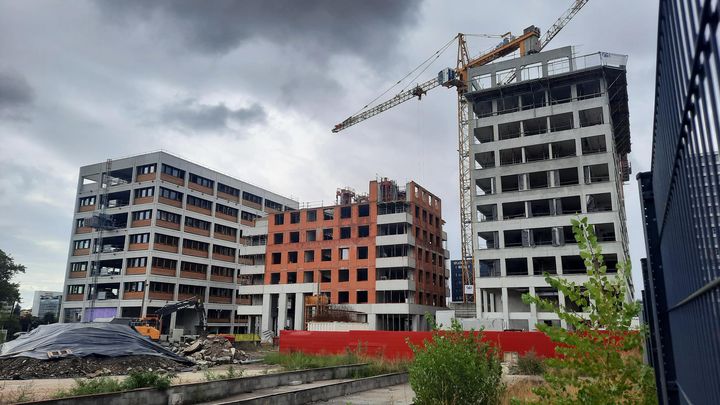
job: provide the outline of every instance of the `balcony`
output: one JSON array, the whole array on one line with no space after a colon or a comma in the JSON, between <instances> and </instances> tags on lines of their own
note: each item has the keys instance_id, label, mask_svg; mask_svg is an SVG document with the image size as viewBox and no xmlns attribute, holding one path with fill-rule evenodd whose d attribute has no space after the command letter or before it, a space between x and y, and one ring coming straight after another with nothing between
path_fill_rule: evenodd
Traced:
<instances>
[{"instance_id":1,"label":"balcony","mask_svg":"<svg viewBox=\"0 0 720 405\"><path fill-rule=\"evenodd\" d=\"M413 291L416 289L414 280L404 279L397 280L377 280L375 289L379 291L384 290L400 290L404 291L409 290Z\"/></svg>"},{"instance_id":2,"label":"balcony","mask_svg":"<svg viewBox=\"0 0 720 405\"><path fill-rule=\"evenodd\" d=\"M398 234L394 235L388 235L376 236L376 245L391 245L404 244L415 245L415 239L412 235L406 234Z\"/></svg>"},{"instance_id":3,"label":"balcony","mask_svg":"<svg viewBox=\"0 0 720 405\"><path fill-rule=\"evenodd\" d=\"M397 257L392 257L376 258L376 268L402 267L415 267L415 259L407 256L401 256Z\"/></svg>"},{"instance_id":4,"label":"balcony","mask_svg":"<svg viewBox=\"0 0 720 405\"><path fill-rule=\"evenodd\" d=\"M383 224L396 223L412 223L412 217L409 213L401 212L402 213L386 214L377 216L377 224L379 225Z\"/></svg>"}]
</instances>

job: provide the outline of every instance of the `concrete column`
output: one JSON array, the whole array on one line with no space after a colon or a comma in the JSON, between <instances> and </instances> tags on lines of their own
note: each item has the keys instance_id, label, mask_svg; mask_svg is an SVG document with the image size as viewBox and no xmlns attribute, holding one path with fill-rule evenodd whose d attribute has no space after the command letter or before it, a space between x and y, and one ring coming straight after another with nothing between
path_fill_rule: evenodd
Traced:
<instances>
[{"instance_id":1,"label":"concrete column","mask_svg":"<svg viewBox=\"0 0 720 405\"><path fill-rule=\"evenodd\" d=\"M304 294L300 292L295 294L295 301L294 326L293 324L295 330L304 330Z\"/></svg>"},{"instance_id":2,"label":"concrete column","mask_svg":"<svg viewBox=\"0 0 720 405\"><path fill-rule=\"evenodd\" d=\"M266 331L271 330L271 300L272 302L271 294L267 293L263 294L262 307L261 323L261 327L260 334Z\"/></svg>"},{"instance_id":3,"label":"concrete column","mask_svg":"<svg viewBox=\"0 0 720 405\"><path fill-rule=\"evenodd\" d=\"M530 306L529 330L536 330L536 326L535 326L538 321L537 310L537 306L535 303L531 303ZM535 286L531 286L530 288L529 286L529 294L533 296L536 296Z\"/></svg>"},{"instance_id":4,"label":"concrete column","mask_svg":"<svg viewBox=\"0 0 720 405\"><path fill-rule=\"evenodd\" d=\"M504 327L507 328L509 327L509 304L508 291L505 287L501 289L502 299L502 307L503 313ZM505 276L505 274L502 275Z\"/></svg>"},{"instance_id":5,"label":"concrete column","mask_svg":"<svg viewBox=\"0 0 720 405\"><path fill-rule=\"evenodd\" d=\"M278 331L285 329L287 318L287 294L280 292L278 302Z\"/></svg>"},{"instance_id":6,"label":"concrete column","mask_svg":"<svg viewBox=\"0 0 720 405\"><path fill-rule=\"evenodd\" d=\"M369 326L370 330L377 330L377 315L373 313L368 313L367 315L367 319Z\"/></svg>"},{"instance_id":7,"label":"concrete column","mask_svg":"<svg viewBox=\"0 0 720 405\"><path fill-rule=\"evenodd\" d=\"M560 308L564 308L565 306L565 299L564 294L562 291L558 291L558 299ZM562 328L567 329L567 322L563 320L560 321Z\"/></svg>"}]
</instances>

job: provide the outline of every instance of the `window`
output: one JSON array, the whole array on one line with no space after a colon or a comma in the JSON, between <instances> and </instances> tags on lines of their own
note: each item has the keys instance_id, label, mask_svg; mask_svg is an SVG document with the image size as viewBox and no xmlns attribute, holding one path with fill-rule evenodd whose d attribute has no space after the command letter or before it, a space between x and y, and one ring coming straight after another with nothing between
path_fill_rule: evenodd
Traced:
<instances>
[{"instance_id":1,"label":"window","mask_svg":"<svg viewBox=\"0 0 720 405\"><path fill-rule=\"evenodd\" d=\"M308 210L310 211L306 211L306 218L307 222L315 222L317 219L317 211L315 210Z\"/></svg>"},{"instance_id":2,"label":"window","mask_svg":"<svg viewBox=\"0 0 720 405\"><path fill-rule=\"evenodd\" d=\"M146 188L142 188L134 190L134 194L135 198L153 197L154 193L154 187L148 187Z\"/></svg>"},{"instance_id":3,"label":"window","mask_svg":"<svg viewBox=\"0 0 720 405\"><path fill-rule=\"evenodd\" d=\"M303 274L303 282L306 283L310 283L314 282L314 272L312 271L305 271Z\"/></svg>"},{"instance_id":4,"label":"window","mask_svg":"<svg viewBox=\"0 0 720 405\"><path fill-rule=\"evenodd\" d=\"M300 212L296 211L290 213L290 223L292 224L296 224L300 222Z\"/></svg>"},{"instance_id":5,"label":"window","mask_svg":"<svg viewBox=\"0 0 720 405\"><path fill-rule=\"evenodd\" d=\"M241 191L236 188L220 183L218 183L218 193L222 193L230 195L235 197L239 197Z\"/></svg>"},{"instance_id":6,"label":"window","mask_svg":"<svg viewBox=\"0 0 720 405\"><path fill-rule=\"evenodd\" d=\"M158 217L156 218L160 221L164 221L177 224L180 224L181 219L181 215L161 210L158 210L157 213Z\"/></svg>"},{"instance_id":7,"label":"window","mask_svg":"<svg viewBox=\"0 0 720 405\"><path fill-rule=\"evenodd\" d=\"M88 206L95 205L96 198L94 197L96 196L89 196L91 197L87 197L81 198L79 200L79 205L82 206Z\"/></svg>"},{"instance_id":8,"label":"window","mask_svg":"<svg viewBox=\"0 0 720 405\"><path fill-rule=\"evenodd\" d=\"M363 204L358 206L358 216L361 217L368 217L370 214L370 206L367 204Z\"/></svg>"},{"instance_id":9,"label":"window","mask_svg":"<svg viewBox=\"0 0 720 405\"><path fill-rule=\"evenodd\" d=\"M345 247L343 248L339 248L339 259L342 260L349 260L349 248Z\"/></svg>"},{"instance_id":10,"label":"window","mask_svg":"<svg viewBox=\"0 0 720 405\"><path fill-rule=\"evenodd\" d=\"M141 234L134 234L129 236L130 242L128 243L133 244L142 244L149 243L150 238L150 234L148 233L143 233Z\"/></svg>"},{"instance_id":11,"label":"window","mask_svg":"<svg viewBox=\"0 0 720 405\"><path fill-rule=\"evenodd\" d=\"M369 237L370 233L369 232L369 227L368 225L358 226L358 237Z\"/></svg>"},{"instance_id":12,"label":"window","mask_svg":"<svg viewBox=\"0 0 720 405\"><path fill-rule=\"evenodd\" d=\"M145 282L143 281L139 281L137 282L125 282L124 285L124 291L127 292L140 292L144 291ZM136 266L139 267L143 267L141 266Z\"/></svg>"},{"instance_id":13,"label":"window","mask_svg":"<svg viewBox=\"0 0 720 405\"><path fill-rule=\"evenodd\" d=\"M331 270L320 270L320 282L322 283L326 283L331 282Z\"/></svg>"},{"instance_id":14,"label":"window","mask_svg":"<svg viewBox=\"0 0 720 405\"><path fill-rule=\"evenodd\" d=\"M345 304L349 302L349 292L347 291L342 291L338 292L338 303L341 304Z\"/></svg>"},{"instance_id":15,"label":"window","mask_svg":"<svg viewBox=\"0 0 720 405\"><path fill-rule=\"evenodd\" d=\"M298 252L296 251L292 251L288 252L288 263L298 263Z\"/></svg>"},{"instance_id":16,"label":"window","mask_svg":"<svg viewBox=\"0 0 720 405\"><path fill-rule=\"evenodd\" d=\"M162 187L160 187L160 197L175 201L182 201L183 194L179 192Z\"/></svg>"},{"instance_id":17,"label":"window","mask_svg":"<svg viewBox=\"0 0 720 405\"><path fill-rule=\"evenodd\" d=\"M578 115L579 119L580 127L584 127L603 124L603 107L597 107L592 109L582 110L578 111Z\"/></svg>"},{"instance_id":18,"label":"window","mask_svg":"<svg viewBox=\"0 0 720 405\"><path fill-rule=\"evenodd\" d=\"M241 220L249 221L253 221L259 217L260 216L249 212L243 211L241 211Z\"/></svg>"},{"instance_id":19,"label":"window","mask_svg":"<svg viewBox=\"0 0 720 405\"><path fill-rule=\"evenodd\" d=\"M327 208L323 209L323 220L327 221L328 220L333 220L334 218L334 208Z\"/></svg>"},{"instance_id":20,"label":"window","mask_svg":"<svg viewBox=\"0 0 720 405\"><path fill-rule=\"evenodd\" d=\"M282 244L283 242L283 233L274 233L273 237L274 243L275 244Z\"/></svg>"},{"instance_id":21,"label":"window","mask_svg":"<svg viewBox=\"0 0 720 405\"><path fill-rule=\"evenodd\" d=\"M87 240L78 240L74 242L74 248L75 250L82 249L89 249L91 243L89 239L85 239Z\"/></svg>"},{"instance_id":22,"label":"window","mask_svg":"<svg viewBox=\"0 0 720 405\"><path fill-rule=\"evenodd\" d=\"M84 293L85 286L83 285L69 285L68 288L68 294L75 295Z\"/></svg>"},{"instance_id":23,"label":"window","mask_svg":"<svg viewBox=\"0 0 720 405\"><path fill-rule=\"evenodd\" d=\"M242 195L242 199L259 205L262 205L262 199L261 197L248 192L243 192Z\"/></svg>"},{"instance_id":24,"label":"window","mask_svg":"<svg viewBox=\"0 0 720 405\"><path fill-rule=\"evenodd\" d=\"M340 230L340 239L350 239L351 237L351 227L341 227Z\"/></svg>"},{"instance_id":25,"label":"window","mask_svg":"<svg viewBox=\"0 0 720 405\"><path fill-rule=\"evenodd\" d=\"M367 303L368 301L368 292L366 291L357 291L356 294L356 303L360 304L361 303Z\"/></svg>"},{"instance_id":26,"label":"window","mask_svg":"<svg viewBox=\"0 0 720 405\"><path fill-rule=\"evenodd\" d=\"M349 280L349 270L347 269L340 269L338 275L338 281L341 282L348 282Z\"/></svg>"},{"instance_id":27,"label":"window","mask_svg":"<svg viewBox=\"0 0 720 405\"><path fill-rule=\"evenodd\" d=\"M283 225L284 223L284 214L275 214L274 217L274 224L277 225Z\"/></svg>"},{"instance_id":28,"label":"window","mask_svg":"<svg viewBox=\"0 0 720 405\"><path fill-rule=\"evenodd\" d=\"M304 261L305 263L309 263L314 262L314 250L307 250L305 251L304 252Z\"/></svg>"},{"instance_id":29,"label":"window","mask_svg":"<svg viewBox=\"0 0 720 405\"><path fill-rule=\"evenodd\" d=\"M87 271L87 267L88 263L86 262L77 262L75 263L71 263L70 270L70 272L83 272Z\"/></svg>"},{"instance_id":30,"label":"window","mask_svg":"<svg viewBox=\"0 0 720 405\"><path fill-rule=\"evenodd\" d=\"M168 259L157 257L153 257L152 262L152 267L166 269L175 269L177 265L177 261L175 260Z\"/></svg>"},{"instance_id":31,"label":"window","mask_svg":"<svg viewBox=\"0 0 720 405\"><path fill-rule=\"evenodd\" d=\"M282 258L281 252L273 252L271 255L271 263L274 264L281 264L281 256Z\"/></svg>"},{"instance_id":32,"label":"window","mask_svg":"<svg viewBox=\"0 0 720 405\"><path fill-rule=\"evenodd\" d=\"M216 213L221 213L228 216L232 217L237 218L238 214L238 209L233 208L231 207L216 203L215 206Z\"/></svg>"},{"instance_id":33,"label":"window","mask_svg":"<svg viewBox=\"0 0 720 405\"><path fill-rule=\"evenodd\" d=\"M204 242L192 240L190 239L184 239L183 242L183 248L202 251L207 252L209 251L209 244Z\"/></svg>"},{"instance_id":34,"label":"window","mask_svg":"<svg viewBox=\"0 0 720 405\"><path fill-rule=\"evenodd\" d=\"M323 229L323 240L327 241L328 240L332 240L333 238L333 229L331 228L325 228L327 229Z\"/></svg>"},{"instance_id":35,"label":"window","mask_svg":"<svg viewBox=\"0 0 720 405\"><path fill-rule=\"evenodd\" d=\"M209 231L210 227L210 222L205 221L198 219L190 217L185 217L185 226L190 227L196 228Z\"/></svg>"},{"instance_id":36,"label":"window","mask_svg":"<svg viewBox=\"0 0 720 405\"><path fill-rule=\"evenodd\" d=\"M203 209L208 210L212 210L212 202L208 200L206 200L189 195L187 197L187 204L193 206Z\"/></svg>"},{"instance_id":37,"label":"window","mask_svg":"<svg viewBox=\"0 0 720 405\"><path fill-rule=\"evenodd\" d=\"M290 284L295 284L297 281L297 273L293 272L288 272L287 275L287 283Z\"/></svg>"},{"instance_id":38,"label":"window","mask_svg":"<svg viewBox=\"0 0 720 405\"><path fill-rule=\"evenodd\" d=\"M351 206L344 206L340 208L340 217L344 219L349 218L351 218Z\"/></svg>"},{"instance_id":39,"label":"window","mask_svg":"<svg viewBox=\"0 0 720 405\"><path fill-rule=\"evenodd\" d=\"M295 231L296 232L290 232L289 237L289 242L292 243L298 243L299 241L299 232Z\"/></svg>"},{"instance_id":40,"label":"window","mask_svg":"<svg viewBox=\"0 0 720 405\"><path fill-rule=\"evenodd\" d=\"M220 255L229 256L234 258L235 254L235 249L233 248L215 244L213 244L213 253Z\"/></svg>"},{"instance_id":41,"label":"window","mask_svg":"<svg viewBox=\"0 0 720 405\"><path fill-rule=\"evenodd\" d=\"M215 234L219 234L227 236L230 236L234 238L237 234L237 229L232 227L222 225L218 224L215 224Z\"/></svg>"},{"instance_id":42,"label":"window","mask_svg":"<svg viewBox=\"0 0 720 405\"><path fill-rule=\"evenodd\" d=\"M181 263L181 271L206 274L207 270L207 265L203 264L183 261Z\"/></svg>"},{"instance_id":43,"label":"window","mask_svg":"<svg viewBox=\"0 0 720 405\"><path fill-rule=\"evenodd\" d=\"M604 135L585 137L581 139L582 153L584 155L606 152L606 144Z\"/></svg>"},{"instance_id":44,"label":"window","mask_svg":"<svg viewBox=\"0 0 720 405\"><path fill-rule=\"evenodd\" d=\"M265 201L265 207L271 209L278 211L282 211L283 205L276 202L270 200L266 198Z\"/></svg>"},{"instance_id":45,"label":"window","mask_svg":"<svg viewBox=\"0 0 720 405\"><path fill-rule=\"evenodd\" d=\"M307 230L306 233L306 241L309 242L316 241L316 231L314 230Z\"/></svg>"},{"instance_id":46,"label":"window","mask_svg":"<svg viewBox=\"0 0 720 405\"><path fill-rule=\"evenodd\" d=\"M280 273L271 273L270 285L271 284L279 284L280 282Z\"/></svg>"},{"instance_id":47,"label":"window","mask_svg":"<svg viewBox=\"0 0 720 405\"><path fill-rule=\"evenodd\" d=\"M83 228L85 225L85 218L81 218L76 220L76 228Z\"/></svg>"},{"instance_id":48,"label":"window","mask_svg":"<svg viewBox=\"0 0 720 405\"><path fill-rule=\"evenodd\" d=\"M330 249L322 249L321 252L321 261L331 261L332 259L332 250Z\"/></svg>"},{"instance_id":49,"label":"window","mask_svg":"<svg viewBox=\"0 0 720 405\"><path fill-rule=\"evenodd\" d=\"M225 277L233 277L234 275L234 269L232 268L220 266L211 266L211 274L213 275Z\"/></svg>"},{"instance_id":50,"label":"window","mask_svg":"<svg viewBox=\"0 0 720 405\"><path fill-rule=\"evenodd\" d=\"M214 186L214 181L204 177L202 177L193 173L190 173L189 177L189 181L198 185L209 188L213 188Z\"/></svg>"},{"instance_id":51,"label":"window","mask_svg":"<svg viewBox=\"0 0 720 405\"><path fill-rule=\"evenodd\" d=\"M166 164L162 164L162 173L165 174L175 177L179 178L184 179L185 175L185 171L176 168Z\"/></svg>"},{"instance_id":52,"label":"window","mask_svg":"<svg viewBox=\"0 0 720 405\"><path fill-rule=\"evenodd\" d=\"M357 247L357 259L368 259L368 247L366 246L361 246Z\"/></svg>"},{"instance_id":53,"label":"window","mask_svg":"<svg viewBox=\"0 0 720 405\"><path fill-rule=\"evenodd\" d=\"M368 279L368 269L366 268L358 268L356 271L356 280L359 281L367 281Z\"/></svg>"},{"instance_id":54,"label":"window","mask_svg":"<svg viewBox=\"0 0 720 405\"><path fill-rule=\"evenodd\" d=\"M149 164L147 165L138 166L137 169L137 174L140 175L147 174L151 174L156 172L156 164Z\"/></svg>"}]
</instances>

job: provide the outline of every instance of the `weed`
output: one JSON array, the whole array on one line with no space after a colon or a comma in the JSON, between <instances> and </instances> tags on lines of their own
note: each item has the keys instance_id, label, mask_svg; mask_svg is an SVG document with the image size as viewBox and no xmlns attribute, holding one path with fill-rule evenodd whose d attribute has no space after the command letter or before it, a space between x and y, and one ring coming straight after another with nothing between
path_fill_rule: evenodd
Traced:
<instances>
[{"instance_id":1,"label":"weed","mask_svg":"<svg viewBox=\"0 0 720 405\"><path fill-rule=\"evenodd\" d=\"M544 360L533 351L529 351L524 355L519 357L516 363L510 368L510 374L521 375L542 375L545 370Z\"/></svg>"},{"instance_id":2,"label":"weed","mask_svg":"<svg viewBox=\"0 0 720 405\"><path fill-rule=\"evenodd\" d=\"M80 379L75 379L75 386L67 390L61 390L52 395L56 399L75 396L108 393L116 392L135 389L149 387L160 389L166 389L170 386L175 375L171 374L161 375L154 372L144 371L132 371L124 381L120 381L110 377L101 377L84 380Z\"/></svg>"},{"instance_id":3,"label":"weed","mask_svg":"<svg viewBox=\"0 0 720 405\"><path fill-rule=\"evenodd\" d=\"M212 372L208 370L204 373L206 381L214 381L230 379L242 377L244 370L240 369L237 372L231 365L225 373L221 374L217 374Z\"/></svg>"}]
</instances>

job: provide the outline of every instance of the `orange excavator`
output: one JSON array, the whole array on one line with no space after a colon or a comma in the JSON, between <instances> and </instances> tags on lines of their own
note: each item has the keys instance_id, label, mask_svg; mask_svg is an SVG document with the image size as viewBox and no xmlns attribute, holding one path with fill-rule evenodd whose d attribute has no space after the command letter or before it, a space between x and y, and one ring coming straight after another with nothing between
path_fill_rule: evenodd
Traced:
<instances>
[{"instance_id":1,"label":"orange excavator","mask_svg":"<svg viewBox=\"0 0 720 405\"><path fill-rule=\"evenodd\" d=\"M198 297L193 297L188 299L167 305L159 309L152 314L131 321L130 326L134 328L140 334L154 341L159 341L162 328L162 317L186 308L194 308L198 314L199 319L199 323L202 329L201 335L205 335L207 330L207 319L202 301Z\"/></svg>"}]
</instances>

